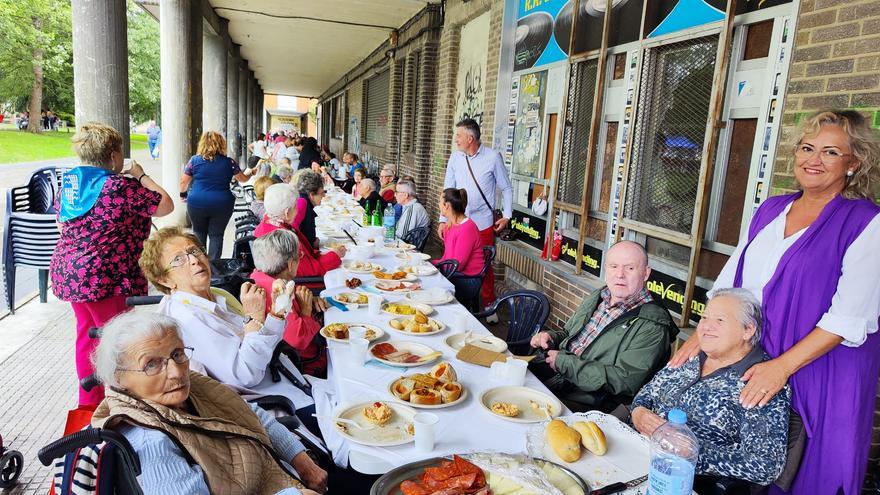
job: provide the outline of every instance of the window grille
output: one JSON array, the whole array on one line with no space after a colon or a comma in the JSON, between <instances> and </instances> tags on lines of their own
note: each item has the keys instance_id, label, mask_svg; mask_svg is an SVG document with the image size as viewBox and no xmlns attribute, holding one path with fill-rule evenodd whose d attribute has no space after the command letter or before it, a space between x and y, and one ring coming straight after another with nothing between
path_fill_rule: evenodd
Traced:
<instances>
[{"instance_id":1,"label":"window grille","mask_svg":"<svg viewBox=\"0 0 880 495\"><path fill-rule=\"evenodd\" d=\"M559 201L580 207L583 194L593 111L594 96L597 80L598 61L594 59L573 64L571 68L567 102L566 119L563 135L561 161L559 173L557 197Z\"/></svg>"}]
</instances>

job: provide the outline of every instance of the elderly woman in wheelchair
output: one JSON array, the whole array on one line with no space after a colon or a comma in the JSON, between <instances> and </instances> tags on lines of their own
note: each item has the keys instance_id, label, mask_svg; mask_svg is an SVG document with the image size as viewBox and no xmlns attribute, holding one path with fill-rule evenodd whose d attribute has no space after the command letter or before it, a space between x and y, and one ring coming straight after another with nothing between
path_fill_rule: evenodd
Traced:
<instances>
[{"instance_id":1,"label":"elderly woman in wheelchair","mask_svg":"<svg viewBox=\"0 0 880 495\"><path fill-rule=\"evenodd\" d=\"M289 304L275 312L267 311L265 289L247 282L242 286L240 301L224 290L211 286L211 266L198 240L191 234L177 227L168 227L154 233L145 243L140 265L148 279L165 295L160 303L159 313L176 319L180 325L181 337L186 346L194 348L193 359L203 365L208 376L234 388L243 395L281 395L291 400L301 422L317 433L314 418L314 403L309 393L309 384L290 359L278 352L286 346L282 341ZM294 294L286 293L288 300Z\"/></svg>"},{"instance_id":2,"label":"elderly woman in wheelchair","mask_svg":"<svg viewBox=\"0 0 880 495\"><path fill-rule=\"evenodd\" d=\"M326 491L328 474L314 463L298 439L268 413L246 402L232 390L215 380L190 370L190 360L195 350L184 343L178 324L174 319L157 314L127 313L111 321L104 329L102 339L94 355L95 372L106 387L106 396L92 418L92 426L119 431L125 436L139 456L142 471L138 481L146 494L196 493L231 494L236 493L306 495Z\"/></svg>"}]
</instances>

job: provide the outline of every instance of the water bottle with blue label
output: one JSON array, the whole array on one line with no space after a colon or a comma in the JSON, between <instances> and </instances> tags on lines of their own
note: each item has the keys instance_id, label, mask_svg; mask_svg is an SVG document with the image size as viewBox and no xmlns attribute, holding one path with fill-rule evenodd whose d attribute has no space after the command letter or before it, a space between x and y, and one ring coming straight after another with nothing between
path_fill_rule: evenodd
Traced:
<instances>
[{"instance_id":1,"label":"water bottle with blue label","mask_svg":"<svg viewBox=\"0 0 880 495\"><path fill-rule=\"evenodd\" d=\"M696 466L699 452L699 444L696 437L686 424L687 416L685 412L679 409L671 409L667 416L668 422L657 428L651 437L650 446L650 467L648 481L648 495L691 495Z\"/></svg>"},{"instance_id":2,"label":"water bottle with blue label","mask_svg":"<svg viewBox=\"0 0 880 495\"><path fill-rule=\"evenodd\" d=\"M388 203L383 213L384 239L387 242L395 240L396 235L395 216L394 209L391 203Z\"/></svg>"}]
</instances>

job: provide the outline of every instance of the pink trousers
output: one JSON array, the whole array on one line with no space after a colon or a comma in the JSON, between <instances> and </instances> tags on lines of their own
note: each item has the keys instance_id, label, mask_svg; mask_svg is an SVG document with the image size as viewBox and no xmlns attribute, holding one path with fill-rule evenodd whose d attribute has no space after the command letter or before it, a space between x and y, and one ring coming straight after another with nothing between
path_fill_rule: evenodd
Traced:
<instances>
[{"instance_id":1,"label":"pink trousers","mask_svg":"<svg viewBox=\"0 0 880 495\"><path fill-rule=\"evenodd\" d=\"M124 312L128 309L125 303L126 296L115 296L98 301L90 302L71 302L76 321L75 361L78 379L82 379L94 373L94 368L91 361L91 355L98 343L99 339L90 339L88 333L90 328L101 328L114 317ZM79 405L97 405L104 397L103 387L96 387L87 392L79 386Z\"/></svg>"}]
</instances>

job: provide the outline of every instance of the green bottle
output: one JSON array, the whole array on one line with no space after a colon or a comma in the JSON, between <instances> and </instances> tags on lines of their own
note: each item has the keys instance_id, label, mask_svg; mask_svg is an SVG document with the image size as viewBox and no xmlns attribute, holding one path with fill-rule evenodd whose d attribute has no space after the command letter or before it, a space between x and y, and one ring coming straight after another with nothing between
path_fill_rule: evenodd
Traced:
<instances>
[{"instance_id":1,"label":"green bottle","mask_svg":"<svg viewBox=\"0 0 880 495\"><path fill-rule=\"evenodd\" d=\"M367 226L370 224L371 220L371 216L369 212L369 202L365 201L364 207L364 211L362 220L362 224L363 226Z\"/></svg>"},{"instance_id":2,"label":"green bottle","mask_svg":"<svg viewBox=\"0 0 880 495\"><path fill-rule=\"evenodd\" d=\"M379 212L380 208L380 203L377 199L376 204L371 217L371 225L376 226L382 226L382 219Z\"/></svg>"}]
</instances>

